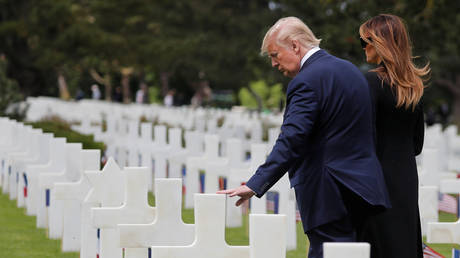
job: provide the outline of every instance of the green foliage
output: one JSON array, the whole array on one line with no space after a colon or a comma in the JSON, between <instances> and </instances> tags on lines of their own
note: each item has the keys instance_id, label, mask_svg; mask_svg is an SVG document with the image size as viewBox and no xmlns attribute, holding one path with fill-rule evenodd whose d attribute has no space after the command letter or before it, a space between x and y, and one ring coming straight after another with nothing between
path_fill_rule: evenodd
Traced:
<instances>
[{"instance_id":1,"label":"green foliage","mask_svg":"<svg viewBox=\"0 0 460 258\"><path fill-rule=\"evenodd\" d=\"M0 116L4 116L6 109L10 104L18 101L22 99L22 95L19 91L19 88L17 82L7 77L7 72L6 74L7 66L7 62L4 56L0 55Z\"/></svg>"},{"instance_id":2,"label":"green foliage","mask_svg":"<svg viewBox=\"0 0 460 258\"><path fill-rule=\"evenodd\" d=\"M285 96L282 89L282 85L279 83L269 86L266 81L262 80L250 82L249 87L253 93L246 87L245 88L241 88L238 94L239 100L242 106L253 109L258 108L258 104L257 97L262 101L262 108L266 109L270 109L279 108L280 102L284 100ZM257 94L256 98L253 94Z\"/></svg>"},{"instance_id":3,"label":"green foliage","mask_svg":"<svg viewBox=\"0 0 460 258\"><path fill-rule=\"evenodd\" d=\"M46 132L53 133L55 137L65 137L67 140L67 142L78 143L82 143L84 149L99 149L103 153L106 147L103 143L94 141L94 135L84 135L74 131L70 129L70 124L56 117L52 117L38 122L27 123L35 128L39 128Z\"/></svg>"},{"instance_id":4,"label":"green foliage","mask_svg":"<svg viewBox=\"0 0 460 258\"><path fill-rule=\"evenodd\" d=\"M150 102L151 103L162 103L160 92L160 90L158 86L154 86L152 87L148 87Z\"/></svg>"},{"instance_id":5,"label":"green foliage","mask_svg":"<svg viewBox=\"0 0 460 258\"><path fill-rule=\"evenodd\" d=\"M10 62L8 75L17 81L21 92L25 95L57 95L56 79L58 73L64 74L71 93L78 88L89 89L93 79L88 71L93 70L110 81L114 87L119 85L121 69L128 67L133 69L131 76L132 82L140 81L149 74L164 75L155 77L148 85L163 85L162 78L168 78L166 84L190 97L195 89L199 73L203 72L212 89L230 89L237 93L242 85L248 85L251 80L264 79L268 84L281 83L285 86L289 80L270 67L266 59L259 56L260 44L267 29L278 19L285 16L297 16L306 22L321 40L321 47L338 56L349 60L366 70L363 50L358 43L358 26L367 19L380 13L391 13L401 16L407 23L414 46L414 55L423 57L416 61L423 66L430 59L433 70L432 77L433 85L441 85L439 78L454 82L460 70L460 35L457 31L460 24L460 2L453 0L430 0L422 2L413 0L389 1L380 0L372 1L359 0L351 1L253 0L178 0L174 1L122 0L97 0L87 1L65 0L49 0L33 1L1 0L0 8L0 53L4 53ZM256 106L247 91L243 91L241 98L252 107ZM278 107L277 99L272 99L263 105L270 107ZM429 101L437 101L449 94L435 94ZM433 87L433 91L438 91L440 87Z\"/></svg>"}]
</instances>

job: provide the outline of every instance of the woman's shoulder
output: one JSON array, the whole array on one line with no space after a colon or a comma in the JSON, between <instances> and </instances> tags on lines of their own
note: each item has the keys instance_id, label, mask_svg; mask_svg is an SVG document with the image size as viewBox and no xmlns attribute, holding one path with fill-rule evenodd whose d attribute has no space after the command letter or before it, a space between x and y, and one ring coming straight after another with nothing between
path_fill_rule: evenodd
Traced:
<instances>
[{"instance_id":1,"label":"woman's shoulder","mask_svg":"<svg viewBox=\"0 0 460 258\"><path fill-rule=\"evenodd\" d=\"M369 71L364 74L366 79L367 79L368 83L373 85L374 84L381 84L382 80L381 79L377 73L378 72L373 71Z\"/></svg>"}]
</instances>

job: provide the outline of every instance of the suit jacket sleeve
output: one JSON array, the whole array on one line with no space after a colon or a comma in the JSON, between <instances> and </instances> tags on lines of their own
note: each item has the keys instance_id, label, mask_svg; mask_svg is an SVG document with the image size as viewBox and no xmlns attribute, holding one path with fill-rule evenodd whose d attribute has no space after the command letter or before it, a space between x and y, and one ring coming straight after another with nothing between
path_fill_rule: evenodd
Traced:
<instances>
[{"instance_id":1,"label":"suit jacket sleeve","mask_svg":"<svg viewBox=\"0 0 460 258\"><path fill-rule=\"evenodd\" d=\"M293 163L301 157L308 145L308 140L318 113L318 104L317 97L313 89L303 82L298 82L292 81L288 88L287 97L287 107L284 116L284 120L281 128L281 132L272 150L265 163L259 167L255 173L246 184L250 188L255 192L257 197L260 197L283 176Z\"/></svg>"}]
</instances>

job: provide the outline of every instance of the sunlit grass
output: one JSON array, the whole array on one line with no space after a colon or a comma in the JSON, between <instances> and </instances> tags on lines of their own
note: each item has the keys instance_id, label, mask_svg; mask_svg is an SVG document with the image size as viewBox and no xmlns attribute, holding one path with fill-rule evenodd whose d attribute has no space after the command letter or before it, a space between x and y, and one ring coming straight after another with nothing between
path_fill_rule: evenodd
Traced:
<instances>
[{"instance_id":1,"label":"sunlit grass","mask_svg":"<svg viewBox=\"0 0 460 258\"><path fill-rule=\"evenodd\" d=\"M47 239L45 230L36 228L36 218L33 216L26 216L24 208L17 208L15 201L9 200L8 195L0 194L0 223L1 227L0 234L0 257L17 258L21 258L25 257L32 258L79 258L79 253L65 253L61 252L61 241ZM243 226L235 228L227 228L225 238L228 244L233 245L249 245L249 220L247 214L243 219ZM303 231L301 223L297 223L297 250L287 251L287 258L305 258L308 245L308 240ZM452 248L460 248L460 246L455 244L428 244L429 246L446 257L450 257ZM182 219L186 223L194 223L194 216L193 209L182 209ZM457 220L456 215L440 212L439 217L439 221L444 222L452 222ZM150 193L149 196L149 205L155 206L155 197Z\"/></svg>"}]
</instances>

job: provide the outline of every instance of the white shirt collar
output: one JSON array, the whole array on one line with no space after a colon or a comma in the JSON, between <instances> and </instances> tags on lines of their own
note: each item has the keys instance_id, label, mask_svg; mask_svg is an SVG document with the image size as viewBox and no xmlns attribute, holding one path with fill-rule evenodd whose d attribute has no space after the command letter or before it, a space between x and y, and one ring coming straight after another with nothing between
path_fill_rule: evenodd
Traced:
<instances>
[{"instance_id":1,"label":"white shirt collar","mask_svg":"<svg viewBox=\"0 0 460 258\"><path fill-rule=\"evenodd\" d=\"M301 60L300 67L302 67L309 57L313 55L315 53L321 49L318 47L314 47L308 51L303 57Z\"/></svg>"}]
</instances>

